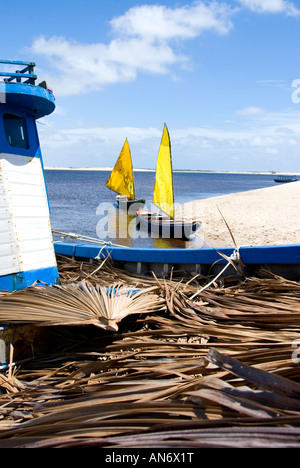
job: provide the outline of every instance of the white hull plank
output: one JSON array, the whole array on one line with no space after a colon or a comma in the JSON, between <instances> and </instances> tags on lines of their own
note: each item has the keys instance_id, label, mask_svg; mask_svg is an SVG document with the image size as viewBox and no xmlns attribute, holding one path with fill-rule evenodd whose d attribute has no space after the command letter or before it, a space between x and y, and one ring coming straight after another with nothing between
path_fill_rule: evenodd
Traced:
<instances>
[{"instance_id":1,"label":"white hull plank","mask_svg":"<svg viewBox=\"0 0 300 468\"><path fill-rule=\"evenodd\" d=\"M49 209L42 168L40 159L21 156L4 154L0 161L0 275L2 276L25 271L56 266L49 215Z\"/></svg>"}]
</instances>

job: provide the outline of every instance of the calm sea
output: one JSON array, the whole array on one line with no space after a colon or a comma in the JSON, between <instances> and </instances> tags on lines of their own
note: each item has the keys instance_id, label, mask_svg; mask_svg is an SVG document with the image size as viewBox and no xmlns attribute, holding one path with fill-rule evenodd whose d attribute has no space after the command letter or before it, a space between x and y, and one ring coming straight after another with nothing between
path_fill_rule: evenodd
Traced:
<instances>
[{"instance_id":1,"label":"calm sea","mask_svg":"<svg viewBox=\"0 0 300 468\"><path fill-rule=\"evenodd\" d=\"M149 247L184 247L192 248L201 246L197 238L187 243L177 240L154 239L137 236L128 236L127 229L120 234L112 232L109 226L111 214L110 209L115 204L115 194L104 186L110 173L105 171L63 170L46 170L45 175L51 213L51 225L53 230L98 238L97 232L101 234L101 239L122 245L136 247L140 246ZM194 200L212 197L232 193L274 186L274 175L252 174L234 174L179 172L174 172L174 181L175 202L180 204ZM147 207L151 209L152 195L154 184L154 172L135 172L135 178L136 196L146 198ZM54 235L55 240L61 239L58 235ZM73 242L70 238L66 238L66 242Z\"/></svg>"}]
</instances>

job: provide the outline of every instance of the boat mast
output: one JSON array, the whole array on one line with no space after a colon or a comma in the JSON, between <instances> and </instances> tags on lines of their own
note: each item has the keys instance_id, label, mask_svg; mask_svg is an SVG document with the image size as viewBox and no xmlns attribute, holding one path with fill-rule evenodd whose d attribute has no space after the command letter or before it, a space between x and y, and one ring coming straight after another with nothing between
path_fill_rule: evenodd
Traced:
<instances>
[{"instance_id":1,"label":"boat mast","mask_svg":"<svg viewBox=\"0 0 300 468\"><path fill-rule=\"evenodd\" d=\"M173 201L172 199L173 207L173 219L175 219L175 212L174 195L174 190L173 173L172 159L171 142L170 137L167 125L166 124L166 123L164 124L168 133L169 144L170 152L170 158L171 172L172 190L172 195Z\"/></svg>"},{"instance_id":2,"label":"boat mast","mask_svg":"<svg viewBox=\"0 0 300 468\"><path fill-rule=\"evenodd\" d=\"M132 177L133 195L133 199L135 199L135 185L134 174L133 165L132 161L131 152L128 141L127 140L127 137L126 139L127 143L128 143L129 152L130 156L131 167Z\"/></svg>"}]
</instances>

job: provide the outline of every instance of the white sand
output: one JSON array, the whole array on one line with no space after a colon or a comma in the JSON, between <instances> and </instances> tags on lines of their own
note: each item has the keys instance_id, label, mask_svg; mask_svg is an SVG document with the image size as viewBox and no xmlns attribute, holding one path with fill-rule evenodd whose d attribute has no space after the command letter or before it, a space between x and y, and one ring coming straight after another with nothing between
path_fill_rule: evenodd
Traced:
<instances>
[{"instance_id":1,"label":"white sand","mask_svg":"<svg viewBox=\"0 0 300 468\"><path fill-rule=\"evenodd\" d=\"M196 218L202 221L204 239L216 247L232 247L233 243L230 233L218 209L219 208L229 227L238 246L247 245L283 245L300 243L300 181L283 184L277 184L273 187L237 193L186 203L182 207L186 216ZM201 237L201 231L198 235Z\"/></svg>"}]
</instances>

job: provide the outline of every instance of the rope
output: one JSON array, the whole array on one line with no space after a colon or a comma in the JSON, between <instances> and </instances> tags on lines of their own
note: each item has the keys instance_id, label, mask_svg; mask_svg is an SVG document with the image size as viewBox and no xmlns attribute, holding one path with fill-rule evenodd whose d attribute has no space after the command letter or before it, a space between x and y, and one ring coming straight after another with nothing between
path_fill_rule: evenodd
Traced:
<instances>
[{"instance_id":1,"label":"rope","mask_svg":"<svg viewBox=\"0 0 300 468\"><path fill-rule=\"evenodd\" d=\"M228 260L228 264L223 268L221 272L218 273L216 277L198 291L191 297L190 296L190 300L193 300L196 296L202 292L214 283L226 270L232 263L229 261ZM229 260L230 260L237 261L237 263L240 259L240 255L238 251L238 249L235 249L231 256L230 255Z\"/></svg>"},{"instance_id":2,"label":"rope","mask_svg":"<svg viewBox=\"0 0 300 468\"><path fill-rule=\"evenodd\" d=\"M52 230L52 233L59 234L62 238L69 237L78 240L83 240L85 241L103 245L104 246L114 246L128 248L125 246L117 244L113 244L112 242L108 241L103 241L103 240L90 237L78 234L72 233L65 233L60 231Z\"/></svg>"},{"instance_id":3,"label":"rope","mask_svg":"<svg viewBox=\"0 0 300 468\"><path fill-rule=\"evenodd\" d=\"M101 259L101 255L103 250L105 246L104 244L99 251L96 257L94 257L95 260L99 260ZM106 258L107 260L107 257Z\"/></svg>"}]
</instances>

